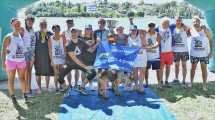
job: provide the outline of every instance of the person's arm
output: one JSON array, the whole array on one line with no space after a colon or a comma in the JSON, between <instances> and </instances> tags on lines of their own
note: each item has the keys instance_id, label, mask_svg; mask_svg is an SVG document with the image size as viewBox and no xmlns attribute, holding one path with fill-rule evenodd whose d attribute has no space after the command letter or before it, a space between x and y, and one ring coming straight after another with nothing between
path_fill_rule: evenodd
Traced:
<instances>
[{"instance_id":1,"label":"person's arm","mask_svg":"<svg viewBox=\"0 0 215 120\"><path fill-rule=\"evenodd\" d=\"M88 68L88 66L84 64L77 58L75 53L70 51L71 52L68 52L69 57L77 64L83 68L87 70Z\"/></svg>"},{"instance_id":2,"label":"person's arm","mask_svg":"<svg viewBox=\"0 0 215 120\"><path fill-rule=\"evenodd\" d=\"M157 33L157 39L156 37L157 43L158 44L156 44L151 48L153 49L159 47L160 43L161 37L159 33Z\"/></svg>"},{"instance_id":3,"label":"person's arm","mask_svg":"<svg viewBox=\"0 0 215 120\"><path fill-rule=\"evenodd\" d=\"M6 67L5 63L6 59L6 54L8 53L7 48L10 43L10 37L8 36L4 38L2 50L1 56L2 58L2 65L5 71Z\"/></svg>"},{"instance_id":4,"label":"person's arm","mask_svg":"<svg viewBox=\"0 0 215 120\"><path fill-rule=\"evenodd\" d=\"M147 47L146 40L146 31L144 30L139 30L140 37L141 39L142 47L146 48Z\"/></svg>"},{"instance_id":5,"label":"person's arm","mask_svg":"<svg viewBox=\"0 0 215 120\"><path fill-rule=\"evenodd\" d=\"M204 30L209 41L210 49L209 55L208 55L210 59L212 57L213 45L213 41L212 36L210 32L206 27Z\"/></svg>"},{"instance_id":6,"label":"person's arm","mask_svg":"<svg viewBox=\"0 0 215 120\"><path fill-rule=\"evenodd\" d=\"M49 37L48 42L48 46L49 56L51 61L51 65L53 65L52 50L52 48L51 39Z\"/></svg>"}]
</instances>

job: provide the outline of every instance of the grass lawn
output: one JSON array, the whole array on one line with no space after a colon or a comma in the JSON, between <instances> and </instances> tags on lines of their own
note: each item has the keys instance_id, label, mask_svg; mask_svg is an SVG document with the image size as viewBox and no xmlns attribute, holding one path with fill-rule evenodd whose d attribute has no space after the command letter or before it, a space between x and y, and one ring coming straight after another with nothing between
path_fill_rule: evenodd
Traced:
<instances>
[{"instance_id":1,"label":"grass lawn","mask_svg":"<svg viewBox=\"0 0 215 120\"><path fill-rule=\"evenodd\" d=\"M184 89L180 86L174 86L174 88L165 88L161 90L156 89L156 87L152 85L151 87L155 92L163 100L170 111L176 116L177 120L215 120L215 82L210 82L209 85L209 91L207 92L202 91L202 88L200 84L195 84L193 89ZM63 95L55 94L54 92L44 93L32 99L34 103L33 105L26 105L22 99L20 90L17 90L18 99L20 99L18 101L22 107L22 109L16 110L11 103L9 98L7 95L7 90L0 90L0 120L14 120L18 119L37 120L55 120L58 118L57 114L59 111L59 106L63 98Z\"/></svg>"}]
</instances>

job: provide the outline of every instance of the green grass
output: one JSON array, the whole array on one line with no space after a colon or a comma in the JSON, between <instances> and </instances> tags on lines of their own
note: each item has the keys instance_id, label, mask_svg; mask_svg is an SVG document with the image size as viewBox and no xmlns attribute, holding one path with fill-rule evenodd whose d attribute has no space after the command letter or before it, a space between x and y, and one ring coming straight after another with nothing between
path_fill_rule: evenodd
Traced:
<instances>
[{"instance_id":1,"label":"green grass","mask_svg":"<svg viewBox=\"0 0 215 120\"><path fill-rule=\"evenodd\" d=\"M210 82L209 85L209 91L206 92L202 91L202 89L201 84L195 84L193 88L194 89L185 89L178 85L173 88L164 88L163 90L159 90L153 85L151 86L158 96L160 96L170 111L176 116L177 120L215 120L215 82ZM32 99L34 103L33 105L26 105L22 99L20 90L16 93L18 96L18 101L22 107L22 109L16 110L11 103L9 98L7 95L7 90L0 90L0 120L14 120L22 118L26 118L28 120L55 120L58 118L57 114L59 111L59 106L63 98L63 95L57 95L53 92L48 93L44 93Z\"/></svg>"}]
</instances>

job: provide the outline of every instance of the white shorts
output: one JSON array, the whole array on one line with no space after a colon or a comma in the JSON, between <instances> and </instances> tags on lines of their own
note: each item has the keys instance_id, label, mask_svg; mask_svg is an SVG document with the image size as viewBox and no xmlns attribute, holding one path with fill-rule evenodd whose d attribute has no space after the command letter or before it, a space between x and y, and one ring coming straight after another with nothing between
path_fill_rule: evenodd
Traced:
<instances>
[{"instance_id":1,"label":"white shorts","mask_svg":"<svg viewBox=\"0 0 215 120\"><path fill-rule=\"evenodd\" d=\"M140 67L145 68L147 64L147 57L146 50L145 52L144 50L142 54L138 54L134 62L134 67Z\"/></svg>"},{"instance_id":2,"label":"white shorts","mask_svg":"<svg viewBox=\"0 0 215 120\"><path fill-rule=\"evenodd\" d=\"M65 63L65 60L63 59L53 59L53 64L56 65L60 65Z\"/></svg>"}]
</instances>

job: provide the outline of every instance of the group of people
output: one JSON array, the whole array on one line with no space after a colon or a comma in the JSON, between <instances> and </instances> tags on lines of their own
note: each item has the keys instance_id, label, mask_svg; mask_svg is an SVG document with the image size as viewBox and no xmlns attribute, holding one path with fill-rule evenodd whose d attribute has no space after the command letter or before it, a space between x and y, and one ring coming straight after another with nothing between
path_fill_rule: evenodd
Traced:
<instances>
[{"instance_id":1,"label":"group of people","mask_svg":"<svg viewBox=\"0 0 215 120\"><path fill-rule=\"evenodd\" d=\"M130 23L129 34L125 34L123 25L118 25L114 34L105 28L106 24L105 19L99 19L98 23L99 29L94 31L92 25L86 25L83 31L74 27L74 23L73 19L66 20L67 27L66 31L61 32L61 27L57 24L52 26L52 32L47 30L47 21L44 19L40 20L40 30L35 32L33 26L35 19L33 15L27 15L25 19L25 26L22 27L19 19L13 18L10 22L13 31L7 35L4 39L2 54L2 60L3 68L7 71L8 77L8 89L13 103L17 105L14 88L14 79L17 70L22 90L26 102L30 102L28 98L35 96L32 92L31 83L32 68L35 67L36 76L36 80L39 88L37 93L41 93L41 77L45 76L47 90L49 87L50 76L54 76L55 87L56 91L65 91L66 87L65 76L67 76L68 86L76 88L83 94L88 94L85 90L85 85L89 83L91 85L95 78L98 82L98 95L104 98L107 98L106 89L110 80L112 84L112 88L116 95L120 95L118 88L119 84L123 82L126 89L144 93L144 87L148 87L149 70L151 69L156 71L159 90L164 86L171 87L168 81L172 64L175 63L175 77L173 83L179 83L180 64L182 67L182 74L183 76L182 85L189 87L192 87L193 82L197 65L200 61L201 66L203 83L203 90L207 91L207 65L212 54L212 39L211 34L206 26L201 23L201 19L195 16L192 21L192 26L189 27L184 24L181 17L175 17L175 24L170 24L170 20L166 17L162 18L160 26L155 24L157 23L149 22L147 30L140 29L134 24L133 19L129 19ZM111 44L116 44L130 47L134 47L140 49L134 61L133 69L130 73L122 71L110 69L101 69L95 70L93 66L96 56L97 48L102 41L107 41ZM190 72L191 75L189 83L186 83L187 67L187 62L189 58L192 65ZM74 70L75 85L73 86L71 82L72 77L71 70ZM81 75L82 83L78 86L78 80ZM188 48L188 40L191 40L190 52Z\"/></svg>"}]
</instances>

